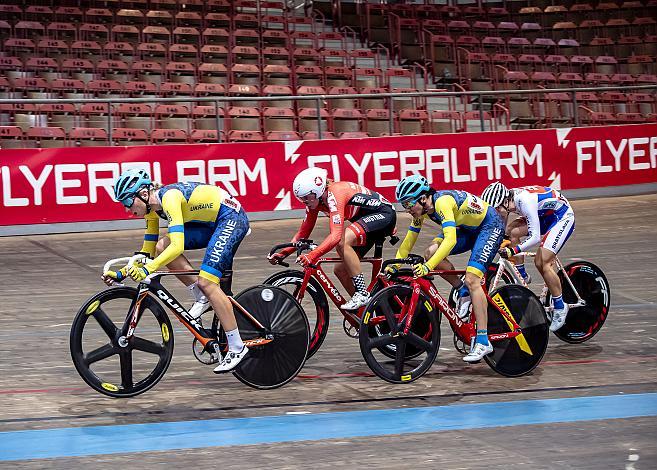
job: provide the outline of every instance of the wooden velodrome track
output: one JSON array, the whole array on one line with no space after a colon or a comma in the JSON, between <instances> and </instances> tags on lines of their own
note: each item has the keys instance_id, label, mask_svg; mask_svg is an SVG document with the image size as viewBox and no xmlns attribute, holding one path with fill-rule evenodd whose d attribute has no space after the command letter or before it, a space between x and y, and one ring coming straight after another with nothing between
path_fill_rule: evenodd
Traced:
<instances>
[{"instance_id":1,"label":"wooden velodrome track","mask_svg":"<svg viewBox=\"0 0 657 470\"><path fill-rule=\"evenodd\" d=\"M97 394L81 381L71 362L67 341L72 318L85 299L104 287L98 276L105 260L129 254L140 245L141 231L131 231L0 238L0 292L0 440L22 436L17 431L103 426L112 435L113 426L141 423L184 422L250 417L313 416L318 413L431 407L451 405L519 403L503 412L508 415L537 400L624 396L634 394L651 398L657 389L657 277L652 264L657 257L657 194L648 195L575 201L576 229L561 256L564 263L575 258L589 259L604 269L611 286L613 308L603 330L587 344L569 345L552 336L544 361L531 375L513 380L498 376L484 364L466 365L452 346L451 334L445 321L438 360L428 374L412 384L394 387L372 375L361 356L357 341L343 334L341 317L333 310L333 322L324 346L306 365L298 378L283 388L264 392L248 388L230 375L216 376L191 355L191 337L174 319L176 351L167 375L155 388L134 399L115 400ZM372 425L373 435L327 439L313 437L320 428L306 430L307 436L285 442L235 446L198 446L195 432L180 433L176 450L118 452L84 456L61 456L46 460L10 460L0 452L0 468L106 468L111 465L150 467L163 464L247 468L315 468L368 466L374 468L424 467L429 468L657 468L657 420L654 415L578 421L560 417L557 410L544 424L529 424L519 417L516 425L496 426L495 408L482 408L482 424L431 432L414 431L396 434L397 415ZM277 269L264 260L271 244L286 242L298 226L299 220L252 222L253 233L244 241L235 261L235 292L259 282ZM34 440L23 451L27 457L44 443ZM427 225L417 246L424 246L433 234ZM322 218L314 238L320 239L326 232ZM408 217L400 214L399 230L403 236ZM188 293L176 286L174 293L186 301ZM233 432L237 439L249 430L236 426ZM537 272L531 267L536 292L540 289ZM464 266L464 256L452 258L457 266ZM395 250L387 244L384 255L391 258ZM197 264L203 252L191 253L191 259Z\"/></svg>"}]
</instances>

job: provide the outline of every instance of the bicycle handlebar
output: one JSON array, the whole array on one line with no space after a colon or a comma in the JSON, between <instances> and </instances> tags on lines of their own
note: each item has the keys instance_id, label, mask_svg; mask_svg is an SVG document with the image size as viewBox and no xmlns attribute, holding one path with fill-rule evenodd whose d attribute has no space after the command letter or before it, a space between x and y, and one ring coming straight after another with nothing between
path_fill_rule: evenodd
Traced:
<instances>
[{"instance_id":1,"label":"bicycle handlebar","mask_svg":"<svg viewBox=\"0 0 657 470\"><path fill-rule=\"evenodd\" d=\"M103 273L108 271L112 265L122 263L126 263L125 266L132 266L135 262L139 261L143 264L150 260L144 253L137 253L132 256L128 257L122 257L108 260L104 265L103 269ZM114 282L115 285L123 286L125 284L117 282Z\"/></svg>"},{"instance_id":2,"label":"bicycle handlebar","mask_svg":"<svg viewBox=\"0 0 657 470\"><path fill-rule=\"evenodd\" d=\"M140 253L129 257L124 257L112 259L108 260L105 264L103 268L103 272L108 271L111 266L115 264L122 263L126 263L126 266L132 266L136 261L140 261L144 262L149 259L146 255Z\"/></svg>"},{"instance_id":3,"label":"bicycle handlebar","mask_svg":"<svg viewBox=\"0 0 657 470\"><path fill-rule=\"evenodd\" d=\"M317 245L313 243L313 240L305 239L301 239L294 242L292 242L275 245L270 251L268 256L269 258L281 249L288 248L296 248L298 257L303 251L317 249ZM289 267L289 263L281 260L277 263L285 267Z\"/></svg>"},{"instance_id":4,"label":"bicycle handlebar","mask_svg":"<svg viewBox=\"0 0 657 470\"><path fill-rule=\"evenodd\" d=\"M383 262L381 269L385 269L388 265L393 264L400 264L413 265L417 264L424 263L424 257L414 254L410 254L405 258L400 258L387 260Z\"/></svg>"}]
</instances>

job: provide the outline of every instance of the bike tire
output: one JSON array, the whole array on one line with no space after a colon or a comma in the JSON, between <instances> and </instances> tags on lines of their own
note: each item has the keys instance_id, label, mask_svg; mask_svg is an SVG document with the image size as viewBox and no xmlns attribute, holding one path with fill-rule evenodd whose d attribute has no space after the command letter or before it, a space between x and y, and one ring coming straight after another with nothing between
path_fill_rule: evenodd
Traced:
<instances>
[{"instance_id":1,"label":"bike tire","mask_svg":"<svg viewBox=\"0 0 657 470\"><path fill-rule=\"evenodd\" d=\"M303 309L308 318L311 331L310 338L309 349L307 359L313 356L319 349L325 340L330 322L329 321L329 305L327 297L321 286L314 278L310 278L306 292L307 296L309 293L311 299L314 304L314 312L309 308ZM296 298L299 290L304 278L304 272L297 270L285 270L274 274L265 280L263 284L276 286L284 289Z\"/></svg>"},{"instance_id":2,"label":"bike tire","mask_svg":"<svg viewBox=\"0 0 657 470\"><path fill-rule=\"evenodd\" d=\"M431 324L428 316L422 316L413 323L412 328L413 332L426 340L430 338ZM387 323L377 325L371 325L369 333L370 337L389 334L390 330ZM407 344L404 354L407 359L412 359L417 357L422 354L423 350L411 344ZM396 358L396 344L389 344L382 347L377 348L382 354L392 359ZM377 281L371 292L372 298L377 293L384 288L383 283ZM400 305L395 305L400 312L403 305L400 301ZM376 317L376 310L371 315Z\"/></svg>"},{"instance_id":3,"label":"bike tire","mask_svg":"<svg viewBox=\"0 0 657 470\"><path fill-rule=\"evenodd\" d=\"M495 350L484 358L490 367L499 374L509 377L517 377L525 375L532 371L541 361L547 348L549 336L549 326L545 310L538 297L531 291L523 286L512 284L502 286L493 292L490 297L499 304L505 305L522 331L522 335L514 338L490 341ZM493 305L488 305L488 335L510 332L510 327L506 320Z\"/></svg>"},{"instance_id":4,"label":"bike tire","mask_svg":"<svg viewBox=\"0 0 657 470\"><path fill-rule=\"evenodd\" d=\"M69 341L71 356L76 369L84 381L93 389L105 395L116 398L124 398L136 396L150 389L161 380L168 368L172 358L174 345L173 329L168 316L162 306L148 294L141 303L137 329L125 348L119 345L119 339L126 316L126 304L131 304L137 296L137 289L130 287L115 287L101 292L87 300L75 316L71 329ZM135 381L135 374L140 374L140 379ZM105 360L105 369L99 365ZM155 357L149 356L157 356L157 362L152 366ZM118 356L119 360L117 365L114 356ZM136 359L134 351L138 351L139 355ZM89 322L92 317L97 322ZM112 318L119 320L115 323Z\"/></svg>"},{"instance_id":5,"label":"bike tire","mask_svg":"<svg viewBox=\"0 0 657 470\"><path fill-rule=\"evenodd\" d=\"M399 328L405 321L393 306L401 299L404 304L409 304L412 293L411 286L399 284L387 287L378 292L372 299L366 308L359 332L359 343L362 354L369 368L380 378L391 383L409 383L421 377L432 366L438 352L440 343L440 325L438 314L430 300L424 293L420 293L420 298L418 304L420 311L416 312L411 327L410 334L406 336L397 334ZM431 329L431 333L428 341L413 332L416 321L420 321L423 317L427 318ZM371 327L370 320L377 317L385 317L388 332L376 331ZM405 358L405 350L408 344L422 349L422 353L414 358ZM390 357L381 350L388 344L396 344L395 355L392 362Z\"/></svg>"},{"instance_id":6,"label":"bike tire","mask_svg":"<svg viewBox=\"0 0 657 470\"><path fill-rule=\"evenodd\" d=\"M248 288L235 296L235 300L247 311L264 326L264 331L258 327L244 314L239 312L237 306L234 310L242 340L271 337L273 341L259 346L252 346L244 360L233 370L233 374L243 383L258 389L271 389L279 387L291 381L301 370L307 357L309 340L309 324L305 313L295 298L285 290L271 285L261 285Z\"/></svg>"},{"instance_id":7,"label":"bike tire","mask_svg":"<svg viewBox=\"0 0 657 470\"><path fill-rule=\"evenodd\" d=\"M578 307L572 307L567 314L566 321L562 327L554 333L560 340L573 344L583 343L595 336L602 327L608 315L611 301L609 284L607 278L599 267L592 263L585 261L576 261L564 267L564 270L559 273L564 303L573 304L577 302L577 296L564 277L566 273L584 301L586 305ZM548 291L546 298L546 305L550 305L551 297Z\"/></svg>"}]
</instances>

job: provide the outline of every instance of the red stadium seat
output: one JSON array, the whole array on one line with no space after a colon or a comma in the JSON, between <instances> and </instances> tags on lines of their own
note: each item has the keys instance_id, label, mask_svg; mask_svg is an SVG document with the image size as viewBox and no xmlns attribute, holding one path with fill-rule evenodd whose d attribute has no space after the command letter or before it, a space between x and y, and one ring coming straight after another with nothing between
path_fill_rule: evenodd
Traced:
<instances>
[{"instance_id":1,"label":"red stadium seat","mask_svg":"<svg viewBox=\"0 0 657 470\"><path fill-rule=\"evenodd\" d=\"M338 134L339 139L358 139L367 138L369 137L367 133L365 132L361 132L356 131L352 132L343 132Z\"/></svg>"},{"instance_id":2,"label":"red stadium seat","mask_svg":"<svg viewBox=\"0 0 657 470\"><path fill-rule=\"evenodd\" d=\"M394 112L393 115L393 121L390 120L390 110L386 109L367 109L365 114L366 118L365 123L365 129L370 137L376 137L386 135L391 135L395 133L395 127Z\"/></svg>"},{"instance_id":3,"label":"red stadium seat","mask_svg":"<svg viewBox=\"0 0 657 470\"><path fill-rule=\"evenodd\" d=\"M227 127L231 130L246 131L261 131L261 114L258 108L251 106L231 106L228 110L229 126Z\"/></svg>"},{"instance_id":4,"label":"red stadium seat","mask_svg":"<svg viewBox=\"0 0 657 470\"><path fill-rule=\"evenodd\" d=\"M228 141L233 142L260 142L264 140L261 132L258 131L230 130L227 135Z\"/></svg>"},{"instance_id":5,"label":"red stadium seat","mask_svg":"<svg viewBox=\"0 0 657 470\"><path fill-rule=\"evenodd\" d=\"M333 109L331 114L333 126L332 125L332 130L338 134L338 135L345 132L360 132L363 127L363 119L364 117L361 111L357 109Z\"/></svg>"},{"instance_id":6,"label":"red stadium seat","mask_svg":"<svg viewBox=\"0 0 657 470\"><path fill-rule=\"evenodd\" d=\"M188 135L186 131L182 129L155 129L151 131L150 139L151 137L151 143L156 144L168 143L169 144L183 144L188 142Z\"/></svg>"},{"instance_id":7,"label":"red stadium seat","mask_svg":"<svg viewBox=\"0 0 657 470\"><path fill-rule=\"evenodd\" d=\"M64 129L55 127L30 127L25 133L26 139L30 141L40 148L62 147L66 145L66 134Z\"/></svg>"},{"instance_id":8,"label":"red stadium seat","mask_svg":"<svg viewBox=\"0 0 657 470\"><path fill-rule=\"evenodd\" d=\"M431 133L451 133L460 132L462 129L462 117L460 113L456 111L438 110L431 111Z\"/></svg>"},{"instance_id":9,"label":"red stadium seat","mask_svg":"<svg viewBox=\"0 0 657 470\"><path fill-rule=\"evenodd\" d=\"M265 139L268 141L286 141L301 140L301 136L297 132L293 131L270 131L265 133Z\"/></svg>"},{"instance_id":10,"label":"red stadium seat","mask_svg":"<svg viewBox=\"0 0 657 470\"><path fill-rule=\"evenodd\" d=\"M420 134L428 132L429 113L425 110L409 109L399 110L398 118L399 120L399 132L404 135L409 135Z\"/></svg>"},{"instance_id":11,"label":"red stadium seat","mask_svg":"<svg viewBox=\"0 0 657 470\"><path fill-rule=\"evenodd\" d=\"M204 130L198 129L192 131L190 135L190 141L193 143L216 143L225 141L226 137L223 131L211 130Z\"/></svg>"},{"instance_id":12,"label":"red stadium seat","mask_svg":"<svg viewBox=\"0 0 657 470\"><path fill-rule=\"evenodd\" d=\"M23 148L23 140L24 136L23 131L20 127L16 126L6 126L2 125L4 126L0 126L0 149L19 148Z\"/></svg>"},{"instance_id":13,"label":"red stadium seat","mask_svg":"<svg viewBox=\"0 0 657 470\"><path fill-rule=\"evenodd\" d=\"M100 128L73 128L68 135L70 145L75 146L87 147L92 146L104 146L108 145L107 137L107 130Z\"/></svg>"},{"instance_id":14,"label":"red stadium seat","mask_svg":"<svg viewBox=\"0 0 657 470\"><path fill-rule=\"evenodd\" d=\"M216 106L213 104L205 104L203 105L198 105L193 107L192 112L192 118L193 122L192 127L197 130L215 130L222 127L224 122L224 109L220 106Z\"/></svg>"},{"instance_id":15,"label":"red stadium seat","mask_svg":"<svg viewBox=\"0 0 657 470\"><path fill-rule=\"evenodd\" d=\"M318 132L318 128L321 128L323 134L329 131L329 120L330 116L327 110L323 108L320 108L319 117L316 108L309 107L307 108L300 108L298 111L298 117L299 129L303 132Z\"/></svg>"},{"instance_id":16,"label":"red stadium seat","mask_svg":"<svg viewBox=\"0 0 657 470\"><path fill-rule=\"evenodd\" d=\"M77 107L73 104L56 103L52 104L43 104L39 105L39 114L46 114L47 123L48 127L58 127L62 128L67 132L68 132L77 125Z\"/></svg>"},{"instance_id":17,"label":"red stadium seat","mask_svg":"<svg viewBox=\"0 0 657 470\"><path fill-rule=\"evenodd\" d=\"M316 131L307 131L302 133L302 138L305 140L319 140L320 138L319 133ZM336 139L335 134L327 131L328 132L322 132L321 139Z\"/></svg>"},{"instance_id":18,"label":"red stadium seat","mask_svg":"<svg viewBox=\"0 0 657 470\"><path fill-rule=\"evenodd\" d=\"M112 131L112 144L115 145L125 146L142 145L147 145L149 141L148 132L142 129L122 128L114 128Z\"/></svg>"},{"instance_id":19,"label":"red stadium seat","mask_svg":"<svg viewBox=\"0 0 657 470\"><path fill-rule=\"evenodd\" d=\"M107 117L110 111L109 105L106 103L85 103L80 105L79 109L79 113L81 117L81 120L80 124L85 127L101 127L107 124L108 120Z\"/></svg>"},{"instance_id":20,"label":"red stadium seat","mask_svg":"<svg viewBox=\"0 0 657 470\"><path fill-rule=\"evenodd\" d=\"M191 85L187 83L168 82L164 82L160 84L160 94L164 96L169 96L171 97L180 95L185 96L191 96L193 93L193 89Z\"/></svg>"},{"instance_id":21,"label":"red stadium seat","mask_svg":"<svg viewBox=\"0 0 657 470\"><path fill-rule=\"evenodd\" d=\"M119 124L121 128L138 129L149 131L153 128L152 115L152 110L151 105L139 103L120 103L115 106L114 113L119 122L114 121L115 124Z\"/></svg>"},{"instance_id":22,"label":"red stadium seat","mask_svg":"<svg viewBox=\"0 0 657 470\"><path fill-rule=\"evenodd\" d=\"M264 131L267 133L271 131L281 131L288 132L296 130L296 115L292 108L274 107L265 107L262 112Z\"/></svg>"}]
</instances>

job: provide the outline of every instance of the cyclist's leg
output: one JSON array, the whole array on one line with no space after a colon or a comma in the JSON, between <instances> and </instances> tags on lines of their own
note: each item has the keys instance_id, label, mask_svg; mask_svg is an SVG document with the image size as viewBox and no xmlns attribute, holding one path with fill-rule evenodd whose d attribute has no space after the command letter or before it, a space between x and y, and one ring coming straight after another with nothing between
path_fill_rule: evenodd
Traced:
<instances>
[{"instance_id":1,"label":"cyclist's leg","mask_svg":"<svg viewBox=\"0 0 657 470\"><path fill-rule=\"evenodd\" d=\"M490 208L478 231L466 270L465 282L469 290L477 326L476 342L482 347L476 345L470 353L463 359L469 362L474 362L479 360L485 355L493 351L487 336L487 299L481 284L481 280L489 265L493 260L502 242L504 234L504 222L494 209Z\"/></svg>"},{"instance_id":2,"label":"cyclist's leg","mask_svg":"<svg viewBox=\"0 0 657 470\"><path fill-rule=\"evenodd\" d=\"M512 246L516 246L520 244L522 238L528 236L528 227L526 219L522 217L519 217L508 224L506 231L509 237ZM524 263L525 261L524 256L514 256L512 260L523 277L527 279L527 274L525 270Z\"/></svg>"},{"instance_id":3,"label":"cyclist's leg","mask_svg":"<svg viewBox=\"0 0 657 470\"><path fill-rule=\"evenodd\" d=\"M364 214L347 228L340 244L337 249L343 260L344 270L350 278L354 288L347 290L359 294L359 298L347 303L349 307L354 308L365 303L369 296L361 267L360 260L371 248L376 240L392 233L396 223L396 214L393 208L387 205L381 205L377 210ZM348 285L346 275L341 281L345 287Z\"/></svg>"},{"instance_id":4,"label":"cyclist's leg","mask_svg":"<svg viewBox=\"0 0 657 470\"><path fill-rule=\"evenodd\" d=\"M238 211L228 208L222 208L218 218L214 233L208 245L199 276L199 286L211 303L217 317L226 332L229 345L229 353L214 371L221 372L232 369L242 358L241 351L246 351L238 331L237 324L231 303L227 296L220 287L220 280L224 274L232 269L233 258L241 242L248 232L249 226L248 218L243 210Z\"/></svg>"},{"instance_id":5,"label":"cyclist's leg","mask_svg":"<svg viewBox=\"0 0 657 470\"><path fill-rule=\"evenodd\" d=\"M570 211L562 218L557 220L549 227L537 252L535 259L535 265L543 277L548 288L553 298L562 296L562 289L560 281L554 267L556 255L561 249L574 231L575 223L574 215Z\"/></svg>"}]
</instances>

